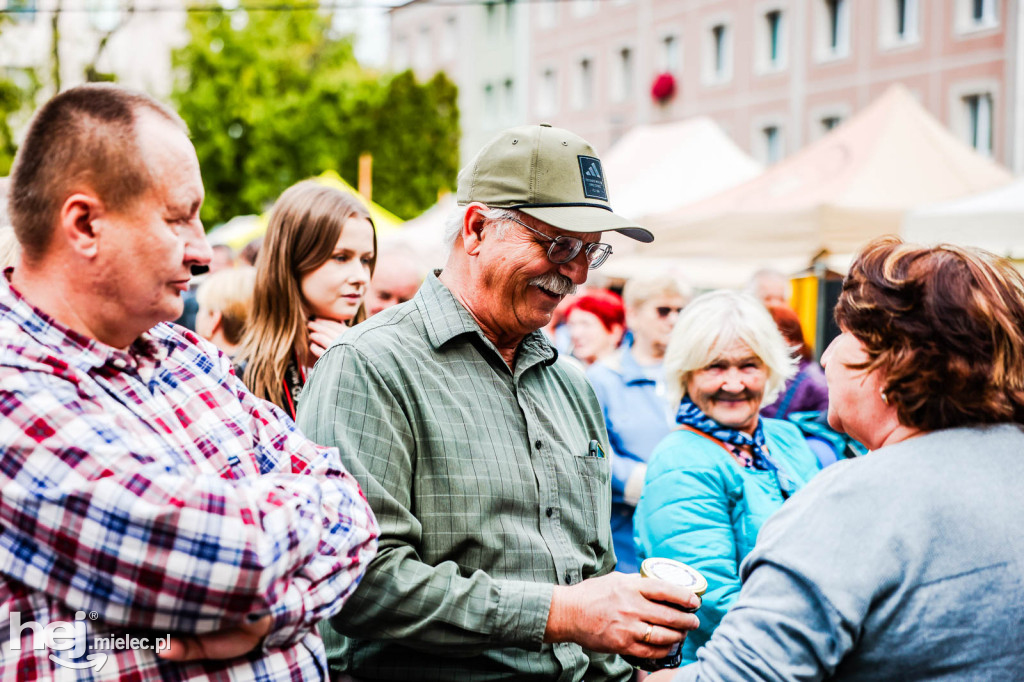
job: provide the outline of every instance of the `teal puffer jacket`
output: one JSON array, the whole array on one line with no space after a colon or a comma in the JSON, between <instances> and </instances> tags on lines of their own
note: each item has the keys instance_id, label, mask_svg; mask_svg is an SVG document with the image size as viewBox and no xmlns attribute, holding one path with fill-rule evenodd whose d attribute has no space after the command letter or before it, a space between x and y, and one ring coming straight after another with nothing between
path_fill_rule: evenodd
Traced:
<instances>
[{"instance_id":1,"label":"teal puffer jacket","mask_svg":"<svg viewBox=\"0 0 1024 682\"><path fill-rule=\"evenodd\" d=\"M739 565L754 546L761 525L784 503L776 473L744 468L717 442L687 430L677 430L665 437L654 450L649 463L642 495L634 516L634 536L639 558L664 557L679 560L699 570L709 583L699 612L700 628L688 635L683 647L683 664L695 661L697 649L707 641L738 595L740 588ZM787 421L762 419L769 454L788 474L798 489L803 487L821 468L798 429Z\"/></svg>"}]
</instances>

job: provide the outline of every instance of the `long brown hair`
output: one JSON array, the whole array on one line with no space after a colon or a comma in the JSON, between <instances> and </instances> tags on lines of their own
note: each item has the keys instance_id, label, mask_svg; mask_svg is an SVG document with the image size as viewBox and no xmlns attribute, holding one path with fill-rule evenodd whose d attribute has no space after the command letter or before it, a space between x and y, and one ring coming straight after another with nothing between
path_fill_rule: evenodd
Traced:
<instances>
[{"instance_id":1,"label":"long brown hair","mask_svg":"<svg viewBox=\"0 0 1024 682\"><path fill-rule=\"evenodd\" d=\"M318 268L331 258L345 222L355 217L373 222L362 202L353 195L321 184L314 180L304 180L288 188L275 203L256 265L256 279L251 317L237 356L239 363L245 366L244 381L254 394L284 407L285 401L283 380L288 364L296 354L301 362L307 356L310 341L307 326L308 312L300 287L301 276ZM367 317L362 304L352 322L358 323ZM369 266L372 275L377 252L376 233L374 229L374 255Z\"/></svg>"}]
</instances>

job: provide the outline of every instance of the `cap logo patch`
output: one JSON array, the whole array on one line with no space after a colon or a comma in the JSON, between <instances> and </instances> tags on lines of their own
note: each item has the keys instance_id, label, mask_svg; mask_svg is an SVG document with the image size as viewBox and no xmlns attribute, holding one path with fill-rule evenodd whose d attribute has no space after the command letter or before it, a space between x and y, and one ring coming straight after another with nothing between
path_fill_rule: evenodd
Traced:
<instances>
[{"instance_id":1,"label":"cap logo patch","mask_svg":"<svg viewBox=\"0 0 1024 682\"><path fill-rule=\"evenodd\" d=\"M603 201L608 201L607 193L601 163L598 158L582 155L578 155L584 194L585 198L597 199Z\"/></svg>"}]
</instances>

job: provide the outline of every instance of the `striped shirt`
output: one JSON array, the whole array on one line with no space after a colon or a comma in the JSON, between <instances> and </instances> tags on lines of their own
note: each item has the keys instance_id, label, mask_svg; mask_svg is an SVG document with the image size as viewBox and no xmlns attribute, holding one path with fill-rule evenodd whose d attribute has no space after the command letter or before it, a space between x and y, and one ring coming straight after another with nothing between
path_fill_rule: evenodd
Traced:
<instances>
[{"instance_id":1,"label":"striped shirt","mask_svg":"<svg viewBox=\"0 0 1024 682\"><path fill-rule=\"evenodd\" d=\"M0 276L0 680L68 679L149 680L321 680L326 658L314 625L339 610L374 553L378 528L354 479L345 471L336 451L310 442L279 409L253 397L233 375L227 357L182 328L159 323L125 350L117 350L72 331L33 307ZM274 623L261 648L243 658L176 664L155 657L156 638L225 629L269 613ZM47 648L45 627L72 626L74 639L55 642L70 650Z\"/></svg>"},{"instance_id":2,"label":"striped shirt","mask_svg":"<svg viewBox=\"0 0 1024 682\"><path fill-rule=\"evenodd\" d=\"M465 308L435 276L430 276L413 300L383 312L347 332L319 359L299 404L299 425L317 442L338 446L346 463L364 488L381 525L381 548L358 591L331 625L348 638L335 637L323 626L332 668L362 679L415 680L616 680L628 678L630 668L618 657L587 652L576 645L542 643L554 584L568 585L611 571L615 563L610 536L610 469L608 459L588 455L593 439L609 451L599 404L581 371L560 360L539 331L524 338L512 371Z\"/></svg>"}]
</instances>

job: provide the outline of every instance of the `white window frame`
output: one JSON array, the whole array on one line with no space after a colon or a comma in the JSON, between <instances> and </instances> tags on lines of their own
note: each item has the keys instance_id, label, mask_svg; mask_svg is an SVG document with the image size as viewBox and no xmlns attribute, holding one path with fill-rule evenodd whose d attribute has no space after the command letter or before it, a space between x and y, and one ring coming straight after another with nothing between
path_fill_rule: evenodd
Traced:
<instances>
[{"instance_id":1,"label":"white window frame","mask_svg":"<svg viewBox=\"0 0 1024 682\"><path fill-rule=\"evenodd\" d=\"M553 66L549 66L541 68L539 82L540 80L539 94L536 107L536 114L539 116L547 116L555 114L559 111L559 99L558 70Z\"/></svg>"},{"instance_id":2,"label":"white window frame","mask_svg":"<svg viewBox=\"0 0 1024 682\"><path fill-rule=\"evenodd\" d=\"M851 16L851 0L816 0L816 52L818 62L824 62L844 59L850 57L851 47L853 42ZM835 1L837 9L837 17L833 20L830 3ZM835 24L835 45L833 45L833 24Z\"/></svg>"},{"instance_id":3,"label":"white window frame","mask_svg":"<svg viewBox=\"0 0 1024 682\"><path fill-rule=\"evenodd\" d=\"M922 0L878 0L879 34L879 47L884 50L904 48L921 44L922 6ZM904 33L899 33L900 14L901 4L904 9Z\"/></svg>"},{"instance_id":4,"label":"white window frame","mask_svg":"<svg viewBox=\"0 0 1024 682\"><path fill-rule=\"evenodd\" d=\"M670 73L676 76L682 74L683 64L683 55L681 35L680 31L670 31L662 34L659 39L659 56L658 54L660 73Z\"/></svg>"},{"instance_id":5,"label":"white window frame","mask_svg":"<svg viewBox=\"0 0 1024 682\"><path fill-rule=\"evenodd\" d=\"M629 100L634 96L636 87L636 51L632 45L624 44L618 46L613 53L610 61L614 66L612 70L611 95L614 102L621 103Z\"/></svg>"},{"instance_id":6,"label":"white window frame","mask_svg":"<svg viewBox=\"0 0 1024 682\"><path fill-rule=\"evenodd\" d=\"M759 5L756 10L755 21L754 67L756 73L765 74L780 72L788 68L790 44L789 35L789 14L785 5L777 3ZM779 19L777 35L778 44L776 57L773 61L771 56L772 42L771 24L768 17L774 12L779 12Z\"/></svg>"},{"instance_id":7,"label":"white window frame","mask_svg":"<svg viewBox=\"0 0 1024 682\"><path fill-rule=\"evenodd\" d=\"M709 19L705 24L705 44L703 66L703 80L706 85L718 85L730 82L733 76L733 61L734 23L730 17L720 16ZM719 27L723 28L721 44L717 39L715 30ZM721 65L717 62L721 53Z\"/></svg>"},{"instance_id":8,"label":"white window frame","mask_svg":"<svg viewBox=\"0 0 1024 682\"><path fill-rule=\"evenodd\" d=\"M574 61L573 96L573 109L582 110L593 107L595 103L596 65L593 57L588 54L582 54Z\"/></svg>"},{"instance_id":9,"label":"white window frame","mask_svg":"<svg viewBox=\"0 0 1024 682\"><path fill-rule=\"evenodd\" d=\"M560 6L559 0L540 0L537 6L537 19L538 27L544 29L549 29L558 26Z\"/></svg>"},{"instance_id":10,"label":"white window frame","mask_svg":"<svg viewBox=\"0 0 1024 682\"><path fill-rule=\"evenodd\" d=\"M1000 25L1000 3L996 0L980 0L983 4L983 13L981 18L977 20L973 16L974 4L975 0L955 0L954 17L955 33L960 35L997 30Z\"/></svg>"},{"instance_id":11,"label":"white window frame","mask_svg":"<svg viewBox=\"0 0 1024 682\"><path fill-rule=\"evenodd\" d=\"M950 127L964 142L980 153L991 158L995 155L996 135L996 114L1001 103L1001 95L998 82L988 79L979 79L959 84L950 89L950 110L951 114ZM972 97L987 97L987 101L981 100L982 107L987 108L987 116L981 122L981 130L975 130L971 120L970 101ZM976 146L976 138L979 134L987 139L987 144Z\"/></svg>"}]
</instances>

